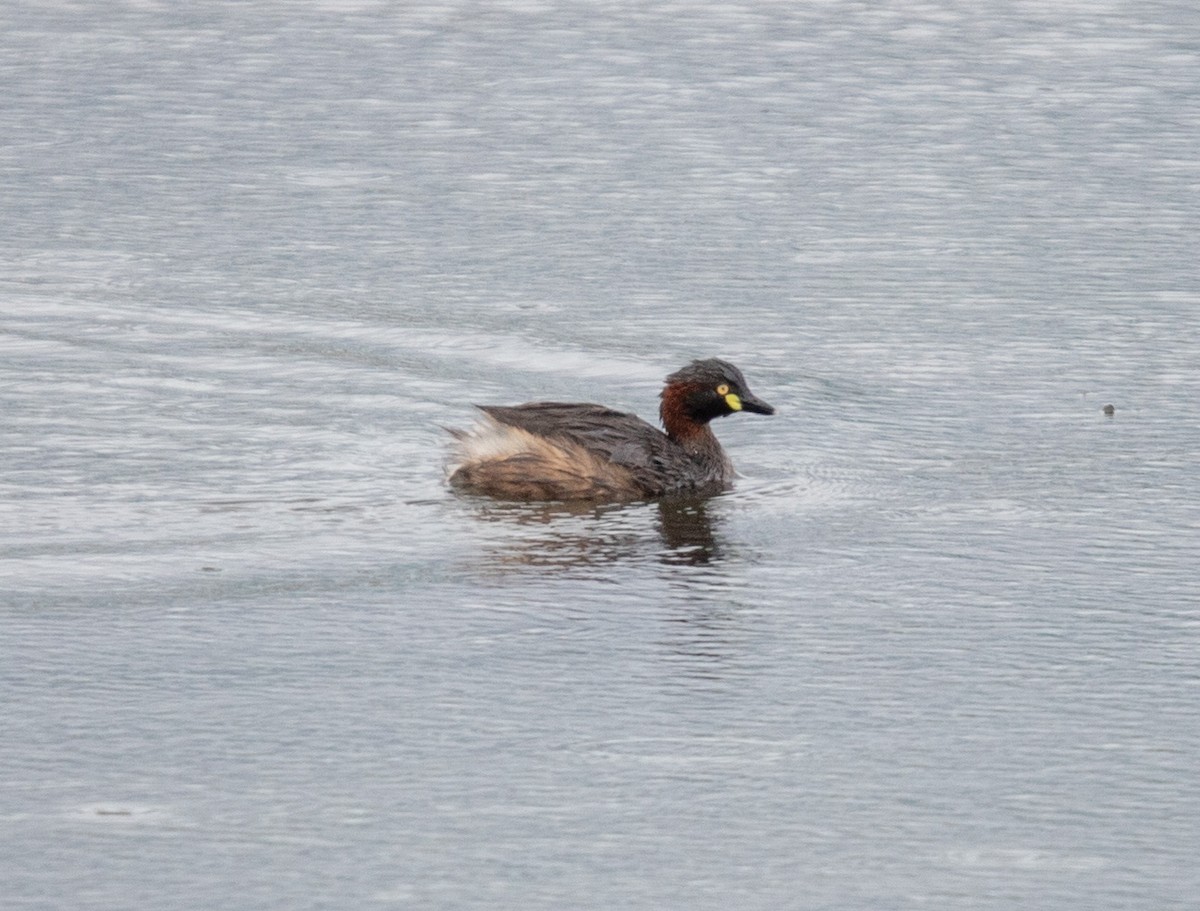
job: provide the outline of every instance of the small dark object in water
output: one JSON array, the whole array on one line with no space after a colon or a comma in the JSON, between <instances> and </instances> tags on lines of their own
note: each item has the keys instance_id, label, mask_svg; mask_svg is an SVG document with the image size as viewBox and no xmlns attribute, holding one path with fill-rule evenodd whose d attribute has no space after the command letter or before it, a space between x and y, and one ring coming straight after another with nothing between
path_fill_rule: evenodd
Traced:
<instances>
[{"instance_id":1,"label":"small dark object in water","mask_svg":"<svg viewBox=\"0 0 1200 911\"><path fill-rule=\"evenodd\" d=\"M1102 408L1104 415L1112 417L1115 413L1115 407L1111 404L1107 404Z\"/></svg>"}]
</instances>

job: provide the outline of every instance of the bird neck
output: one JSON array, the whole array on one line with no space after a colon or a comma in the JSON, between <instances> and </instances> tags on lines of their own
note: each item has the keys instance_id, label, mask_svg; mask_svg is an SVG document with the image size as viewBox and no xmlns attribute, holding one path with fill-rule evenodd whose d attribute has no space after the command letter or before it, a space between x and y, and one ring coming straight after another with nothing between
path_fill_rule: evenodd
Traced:
<instances>
[{"instance_id":1,"label":"bird neck","mask_svg":"<svg viewBox=\"0 0 1200 911\"><path fill-rule=\"evenodd\" d=\"M687 407L688 396L696 391L696 387L685 384L674 384L665 387L661 395L660 416L664 428L668 436L693 451L707 448L717 440L705 420L701 422L694 418Z\"/></svg>"}]
</instances>

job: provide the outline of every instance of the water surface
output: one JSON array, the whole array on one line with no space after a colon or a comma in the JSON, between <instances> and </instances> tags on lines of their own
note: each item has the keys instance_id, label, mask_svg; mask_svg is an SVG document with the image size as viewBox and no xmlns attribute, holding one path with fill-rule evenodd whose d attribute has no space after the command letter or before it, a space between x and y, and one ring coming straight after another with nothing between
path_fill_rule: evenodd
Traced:
<instances>
[{"instance_id":1,"label":"water surface","mask_svg":"<svg viewBox=\"0 0 1200 911\"><path fill-rule=\"evenodd\" d=\"M1200 17L1185 3L1026 4L548 5L542 4L16 4L2 35L0 298L0 673L4 686L0 874L7 908L447 908L1191 908L1200 889L1200 725L1197 715L1200 272L1197 268ZM472 421L471 403L588 399L653 417L661 377L696 356L730 358L779 414L723 419L716 429L743 476L734 492L709 500L588 508L499 504L451 495L444 483L445 426Z\"/></svg>"}]
</instances>

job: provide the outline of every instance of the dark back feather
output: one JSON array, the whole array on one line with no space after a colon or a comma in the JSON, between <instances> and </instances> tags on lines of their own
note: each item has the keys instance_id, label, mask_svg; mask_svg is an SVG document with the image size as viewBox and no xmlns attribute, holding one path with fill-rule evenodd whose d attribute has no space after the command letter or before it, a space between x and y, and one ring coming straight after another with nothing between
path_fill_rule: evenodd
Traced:
<instances>
[{"instance_id":1,"label":"dark back feather","mask_svg":"<svg viewBox=\"0 0 1200 911\"><path fill-rule=\"evenodd\" d=\"M647 495L656 495L671 485L670 478L679 471L682 452L665 434L635 415L592 404L543 402L511 406L477 406L496 421L550 439L564 439L580 446L599 457L626 468Z\"/></svg>"}]
</instances>

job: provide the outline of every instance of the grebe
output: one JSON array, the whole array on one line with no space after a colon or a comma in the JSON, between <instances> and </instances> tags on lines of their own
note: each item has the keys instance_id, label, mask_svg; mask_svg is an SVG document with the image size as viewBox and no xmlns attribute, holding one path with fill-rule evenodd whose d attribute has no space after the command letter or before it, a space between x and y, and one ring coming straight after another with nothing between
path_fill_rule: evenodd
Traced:
<instances>
[{"instance_id":1,"label":"grebe","mask_svg":"<svg viewBox=\"0 0 1200 911\"><path fill-rule=\"evenodd\" d=\"M741 411L772 415L774 408L751 393L739 368L725 361L714 358L696 361L668 376L661 397L660 415L665 433L633 415L593 404L542 402L511 406L478 406L486 417L471 431L451 430L457 442L457 459L449 474L449 482L455 489L511 500L541 501L560 500L611 501L646 499L679 492L712 494L730 486L735 470L709 426L710 420Z\"/></svg>"}]
</instances>

